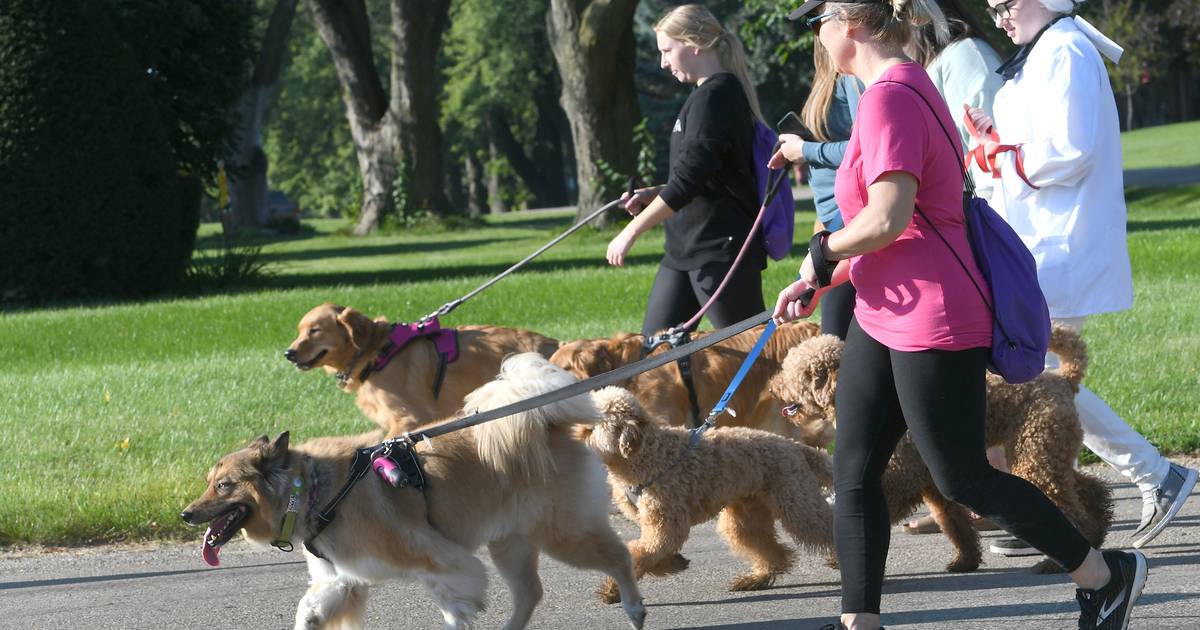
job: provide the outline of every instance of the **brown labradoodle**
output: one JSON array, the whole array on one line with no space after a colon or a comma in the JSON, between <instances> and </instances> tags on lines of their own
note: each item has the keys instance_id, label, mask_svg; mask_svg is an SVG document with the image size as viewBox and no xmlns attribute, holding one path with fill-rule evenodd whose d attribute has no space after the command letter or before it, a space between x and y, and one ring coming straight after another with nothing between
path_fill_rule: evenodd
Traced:
<instances>
[{"instance_id":1,"label":"brown labradoodle","mask_svg":"<svg viewBox=\"0 0 1200 630\"><path fill-rule=\"evenodd\" d=\"M1005 448L1013 473L1036 485L1056 504L1096 549L1101 546L1113 519L1111 491L1100 479L1073 469L1082 444L1082 431L1073 399L1087 367L1087 348L1076 332L1056 325L1052 331L1050 349L1062 358L1061 368L1047 371L1028 383L1013 385L990 373L987 378L986 444ZM980 538L965 508L946 499L936 487L913 442L907 436L899 443L882 480L893 524L904 521L924 500L942 531L949 537L957 553L946 569L952 572L974 571L981 564ZM788 405L784 410L809 435L822 435L826 439L812 444L823 448L832 437L835 420L834 395L843 344L837 337L825 335L805 341L789 352L782 369L770 382L771 393ZM1035 567L1037 573L1061 572L1062 567L1048 559Z\"/></svg>"},{"instance_id":2,"label":"brown labradoodle","mask_svg":"<svg viewBox=\"0 0 1200 630\"><path fill-rule=\"evenodd\" d=\"M629 543L636 576L674 574L687 568L687 560L678 554L693 526L719 515L717 527L735 553L750 562L751 571L736 578L729 588L734 591L765 589L793 565L793 552L777 540L775 526L777 519L800 547L831 553L833 546L832 513L822 491L832 484L829 455L773 433L741 427L710 429L692 450L688 450L690 432L682 428L664 427L647 419L647 414L629 391L609 386L592 395L604 418L600 423L581 427L580 435L608 467L613 496L618 507L641 528L641 537ZM599 592L605 602L614 603L620 597L611 579ZM638 485L646 486L637 498L629 496Z\"/></svg>"}]
</instances>

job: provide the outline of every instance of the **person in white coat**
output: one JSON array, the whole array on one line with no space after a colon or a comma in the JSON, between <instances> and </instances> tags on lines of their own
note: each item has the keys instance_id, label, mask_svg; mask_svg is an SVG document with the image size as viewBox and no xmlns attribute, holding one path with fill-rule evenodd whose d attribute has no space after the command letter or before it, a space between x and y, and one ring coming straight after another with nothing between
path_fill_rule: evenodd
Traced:
<instances>
[{"instance_id":1,"label":"person in white coat","mask_svg":"<svg viewBox=\"0 0 1200 630\"><path fill-rule=\"evenodd\" d=\"M1040 283L1053 319L1079 330L1088 315L1131 309L1133 297L1131 270L1126 243L1126 217L1118 113L1102 54L1115 63L1124 51L1074 12L1074 0L988 0L990 14L1020 50L998 70L1007 80L994 98L994 120L977 108L969 111L979 133L973 140L983 149L976 159L994 172L996 186L990 200L993 207L1013 226L1036 258ZM1082 386L1076 400L1086 446L1143 491L1142 520L1133 534L1133 546L1138 549L1157 536L1181 508L1196 483L1197 471L1171 463L1092 391ZM1012 539L993 544L993 552L1023 556L1023 543ZM1057 367L1057 357L1049 356L1047 367Z\"/></svg>"}]
</instances>

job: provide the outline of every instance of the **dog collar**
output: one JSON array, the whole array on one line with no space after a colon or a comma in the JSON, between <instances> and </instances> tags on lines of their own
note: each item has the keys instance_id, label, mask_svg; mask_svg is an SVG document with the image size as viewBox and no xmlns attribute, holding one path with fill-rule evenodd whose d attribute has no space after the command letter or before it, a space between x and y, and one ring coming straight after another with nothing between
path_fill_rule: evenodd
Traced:
<instances>
[{"instance_id":1,"label":"dog collar","mask_svg":"<svg viewBox=\"0 0 1200 630\"><path fill-rule=\"evenodd\" d=\"M303 477L299 475L293 479L291 492L288 501L287 510L284 517L279 537L270 544L276 548L286 552L292 552L294 547L291 541L294 532L298 514L299 498L304 490L304 484Z\"/></svg>"}]
</instances>

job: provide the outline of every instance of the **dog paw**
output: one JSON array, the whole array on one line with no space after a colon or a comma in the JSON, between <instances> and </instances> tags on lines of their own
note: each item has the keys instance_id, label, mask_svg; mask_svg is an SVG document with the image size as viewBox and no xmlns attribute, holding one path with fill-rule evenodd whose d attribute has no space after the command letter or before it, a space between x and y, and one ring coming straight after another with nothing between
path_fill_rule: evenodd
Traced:
<instances>
[{"instance_id":1,"label":"dog paw","mask_svg":"<svg viewBox=\"0 0 1200 630\"><path fill-rule=\"evenodd\" d=\"M1037 574L1059 574L1067 572L1064 567L1052 559L1046 558L1033 566L1030 572Z\"/></svg>"},{"instance_id":2,"label":"dog paw","mask_svg":"<svg viewBox=\"0 0 1200 630\"><path fill-rule=\"evenodd\" d=\"M825 561L826 566L832 569L839 569L840 565L836 553L831 553L826 556Z\"/></svg>"},{"instance_id":3,"label":"dog paw","mask_svg":"<svg viewBox=\"0 0 1200 630\"><path fill-rule=\"evenodd\" d=\"M629 606L625 607L631 626L634 630L642 630L647 612L643 604L639 601L636 606Z\"/></svg>"},{"instance_id":4,"label":"dog paw","mask_svg":"<svg viewBox=\"0 0 1200 630\"><path fill-rule=\"evenodd\" d=\"M956 558L946 565L947 572L954 573L961 573L972 572L978 569L980 562L978 559L973 561L962 558Z\"/></svg>"},{"instance_id":5,"label":"dog paw","mask_svg":"<svg viewBox=\"0 0 1200 630\"><path fill-rule=\"evenodd\" d=\"M729 587L729 591L750 591L767 589L774 584L777 574L773 573L768 573L764 574L743 574L736 577Z\"/></svg>"},{"instance_id":6,"label":"dog paw","mask_svg":"<svg viewBox=\"0 0 1200 630\"><path fill-rule=\"evenodd\" d=\"M604 584L598 589L597 593L604 604L615 604L621 602L620 591L615 581L607 578Z\"/></svg>"},{"instance_id":7,"label":"dog paw","mask_svg":"<svg viewBox=\"0 0 1200 630\"><path fill-rule=\"evenodd\" d=\"M652 567L646 569L646 573L658 577L670 575L684 571L689 567L690 561L685 557L677 553L666 557Z\"/></svg>"}]
</instances>

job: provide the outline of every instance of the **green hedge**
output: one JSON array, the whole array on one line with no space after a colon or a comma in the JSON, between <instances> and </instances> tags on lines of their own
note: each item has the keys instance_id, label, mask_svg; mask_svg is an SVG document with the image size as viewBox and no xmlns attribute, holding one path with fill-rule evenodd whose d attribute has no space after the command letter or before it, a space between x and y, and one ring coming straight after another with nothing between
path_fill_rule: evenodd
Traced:
<instances>
[{"instance_id":1,"label":"green hedge","mask_svg":"<svg viewBox=\"0 0 1200 630\"><path fill-rule=\"evenodd\" d=\"M0 300L37 302L56 299L139 296L162 291L179 281L190 257L198 221L199 185L187 181L178 171L148 91L148 69L139 68L103 13L86 0L0 0Z\"/></svg>"}]
</instances>

